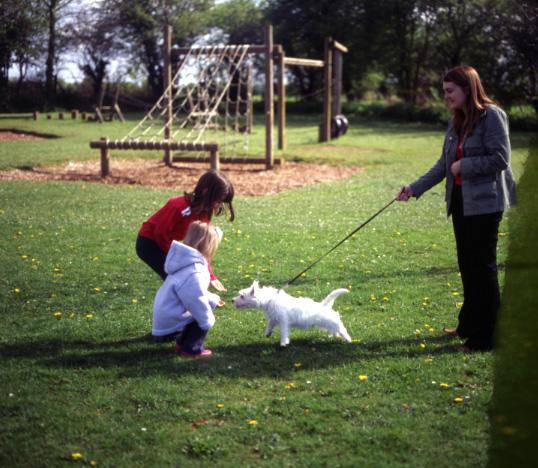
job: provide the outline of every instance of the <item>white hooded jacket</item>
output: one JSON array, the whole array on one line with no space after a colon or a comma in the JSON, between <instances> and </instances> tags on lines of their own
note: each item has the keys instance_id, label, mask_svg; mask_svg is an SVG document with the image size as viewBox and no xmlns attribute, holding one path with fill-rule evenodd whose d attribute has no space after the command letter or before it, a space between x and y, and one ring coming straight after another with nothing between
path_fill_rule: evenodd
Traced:
<instances>
[{"instance_id":1,"label":"white hooded jacket","mask_svg":"<svg viewBox=\"0 0 538 468\"><path fill-rule=\"evenodd\" d=\"M207 330L213 326L215 322L213 311L220 299L218 295L208 292L210 277L206 260L200 252L193 248L174 240L166 258L164 269L168 276L156 295L154 302L152 334L156 336L163 336L180 331L191 322L196 321L202 330Z\"/></svg>"}]
</instances>

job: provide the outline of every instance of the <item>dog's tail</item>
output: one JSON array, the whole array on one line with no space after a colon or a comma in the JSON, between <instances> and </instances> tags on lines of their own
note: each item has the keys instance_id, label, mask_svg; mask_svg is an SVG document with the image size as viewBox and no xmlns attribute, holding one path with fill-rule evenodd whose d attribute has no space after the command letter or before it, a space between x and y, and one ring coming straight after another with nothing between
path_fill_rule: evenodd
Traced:
<instances>
[{"instance_id":1,"label":"dog's tail","mask_svg":"<svg viewBox=\"0 0 538 468\"><path fill-rule=\"evenodd\" d=\"M349 290L344 288L340 288L333 291L322 301L322 306L332 308L334 301L341 295L349 292Z\"/></svg>"}]
</instances>

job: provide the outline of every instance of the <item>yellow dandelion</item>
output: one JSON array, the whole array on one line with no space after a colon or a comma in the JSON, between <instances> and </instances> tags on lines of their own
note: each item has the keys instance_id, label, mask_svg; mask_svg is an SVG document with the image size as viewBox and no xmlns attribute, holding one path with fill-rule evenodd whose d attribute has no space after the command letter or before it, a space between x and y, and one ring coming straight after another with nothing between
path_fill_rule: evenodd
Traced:
<instances>
[{"instance_id":1,"label":"yellow dandelion","mask_svg":"<svg viewBox=\"0 0 538 468\"><path fill-rule=\"evenodd\" d=\"M432 327L431 327L429 328L428 329L429 332L433 332L436 330Z\"/></svg>"},{"instance_id":2,"label":"yellow dandelion","mask_svg":"<svg viewBox=\"0 0 538 468\"><path fill-rule=\"evenodd\" d=\"M22 255L21 258L23 260L27 260L28 258L28 256L26 255Z\"/></svg>"},{"instance_id":3,"label":"yellow dandelion","mask_svg":"<svg viewBox=\"0 0 538 468\"><path fill-rule=\"evenodd\" d=\"M441 382L439 385L440 388L447 389L449 388L449 384L447 383Z\"/></svg>"},{"instance_id":4,"label":"yellow dandelion","mask_svg":"<svg viewBox=\"0 0 538 468\"><path fill-rule=\"evenodd\" d=\"M96 292L100 292L101 290L101 288L97 287L95 287L94 290Z\"/></svg>"},{"instance_id":5,"label":"yellow dandelion","mask_svg":"<svg viewBox=\"0 0 538 468\"><path fill-rule=\"evenodd\" d=\"M134 298L133 300L132 298L132 304L138 304L138 299Z\"/></svg>"},{"instance_id":6,"label":"yellow dandelion","mask_svg":"<svg viewBox=\"0 0 538 468\"><path fill-rule=\"evenodd\" d=\"M360 381L364 381L368 380L368 376L364 374L360 374L358 377L358 378Z\"/></svg>"},{"instance_id":7,"label":"yellow dandelion","mask_svg":"<svg viewBox=\"0 0 538 468\"><path fill-rule=\"evenodd\" d=\"M425 349L427 346L425 342L421 342L423 343L419 343L421 344L419 345L421 349Z\"/></svg>"},{"instance_id":8,"label":"yellow dandelion","mask_svg":"<svg viewBox=\"0 0 538 468\"><path fill-rule=\"evenodd\" d=\"M55 267L54 269L53 267L53 272L57 273L61 271L61 269L57 267Z\"/></svg>"},{"instance_id":9,"label":"yellow dandelion","mask_svg":"<svg viewBox=\"0 0 538 468\"><path fill-rule=\"evenodd\" d=\"M279 398L280 401L285 401L286 399L286 397L284 396L282 396L280 397Z\"/></svg>"},{"instance_id":10,"label":"yellow dandelion","mask_svg":"<svg viewBox=\"0 0 538 468\"><path fill-rule=\"evenodd\" d=\"M460 396L457 396L453 399L454 403L461 403L465 400Z\"/></svg>"},{"instance_id":11,"label":"yellow dandelion","mask_svg":"<svg viewBox=\"0 0 538 468\"><path fill-rule=\"evenodd\" d=\"M224 408L224 404L223 403L219 403L215 406L220 409Z\"/></svg>"},{"instance_id":12,"label":"yellow dandelion","mask_svg":"<svg viewBox=\"0 0 538 468\"><path fill-rule=\"evenodd\" d=\"M93 319L93 314L91 313L87 313L86 315L85 313L85 317L88 321L89 320Z\"/></svg>"},{"instance_id":13,"label":"yellow dandelion","mask_svg":"<svg viewBox=\"0 0 538 468\"><path fill-rule=\"evenodd\" d=\"M388 302L389 301L389 297L385 296L383 296L383 301Z\"/></svg>"},{"instance_id":14,"label":"yellow dandelion","mask_svg":"<svg viewBox=\"0 0 538 468\"><path fill-rule=\"evenodd\" d=\"M254 426L258 424L258 421L254 419L252 419L248 421L248 424Z\"/></svg>"},{"instance_id":15,"label":"yellow dandelion","mask_svg":"<svg viewBox=\"0 0 538 468\"><path fill-rule=\"evenodd\" d=\"M97 466L97 462L95 460L91 460L90 463L91 466ZM130 186L131 188L133 187L131 186Z\"/></svg>"},{"instance_id":16,"label":"yellow dandelion","mask_svg":"<svg viewBox=\"0 0 538 468\"><path fill-rule=\"evenodd\" d=\"M370 297L371 302L372 301L376 301L377 300L376 296L372 294Z\"/></svg>"},{"instance_id":17,"label":"yellow dandelion","mask_svg":"<svg viewBox=\"0 0 538 468\"><path fill-rule=\"evenodd\" d=\"M424 361L426 363L431 363L433 362L433 358L429 357L430 358L425 358Z\"/></svg>"},{"instance_id":18,"label":"yellow dandelion","mask_svg":"<svg viewBox=\"0 0 538 468\"><path fill-rule=\"evenodd\" d=\"M19 288L15 288L14 291L17 295L18 294L21 292L21 289Z\"/></svg>"},{"instance_id":19,"label":"yellow dandelion","mask_svg":"<svg viewBox=\"0 0 538 468\"><path fill-rule=\"evenodd\" d=\"M53 315L56 319L60 319L62 316L62 312L58 311L53 314Z\"/></svg>"},{"instance_id":20,"label":"yellow dandelion","mask_svg":"<svg viewBox=\"0 0 538 468\"><path fill-rule=\"evenodd\" d=\"M299 368L303 365L299 362L295 362L297 363L294 363L294 367L297 368Z\"/></svg>"},{"instance_id":21,"label":"yellow dandelion","mask_svg":"<svg viewBox=\"0 0 538 468\"><path fill-rule=\"evenodd\" d=\"M452 294L454 296L458 296L461 294L457 291L453 291Z\"/></svg>"},{"instance_id":22,"label":"yellow dandelion","mask_svg":"<svg viewBox=\"0 0 538 468\"><path fill-rule=\"evenodd\" d=\"M71 459L74 460L81 460L83 457L81 453L79 452L75 452L71 453Z\"/></svg>"}]
</instances>

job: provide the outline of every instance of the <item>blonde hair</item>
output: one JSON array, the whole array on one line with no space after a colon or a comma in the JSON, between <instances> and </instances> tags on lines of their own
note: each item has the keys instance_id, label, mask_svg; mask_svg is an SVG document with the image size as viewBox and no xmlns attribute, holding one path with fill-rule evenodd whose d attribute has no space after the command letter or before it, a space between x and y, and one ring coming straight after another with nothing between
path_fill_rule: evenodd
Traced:
<instances>
[{"instance_id":1,"label":"blonde hair","mask_svg":"<svg viewBox=\"0 0 538 468\"><path fill-rule=\"evenodd\" d=\"M190 224L184 239L183 243L199 251L205 258L210 259L216 251L220 243L220 237L216 228L208 223L197 221L195 221Z\"/></svg>"}]
</instances>

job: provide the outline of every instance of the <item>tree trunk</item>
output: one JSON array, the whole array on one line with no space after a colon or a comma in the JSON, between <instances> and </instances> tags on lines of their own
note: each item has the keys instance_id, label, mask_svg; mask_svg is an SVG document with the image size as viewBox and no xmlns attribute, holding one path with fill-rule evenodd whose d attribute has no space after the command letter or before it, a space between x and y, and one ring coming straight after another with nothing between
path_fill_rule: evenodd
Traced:
<instances>
[{"instance_id":1,"label":"tree trunk","mask_svg":"<svg viewBox=\"0 0 538 468\"><path fill-rule=\"evenodd\" d=\"M50 0L48 4L48 24L49 32L46 63L46 71L45 76L46 80L45 87L46 96L45 97L46 106L49 110L54 106L55 100L55 90L54 63L56 49L56 11L58 0Z\"/></svg>"}]
</instances>

